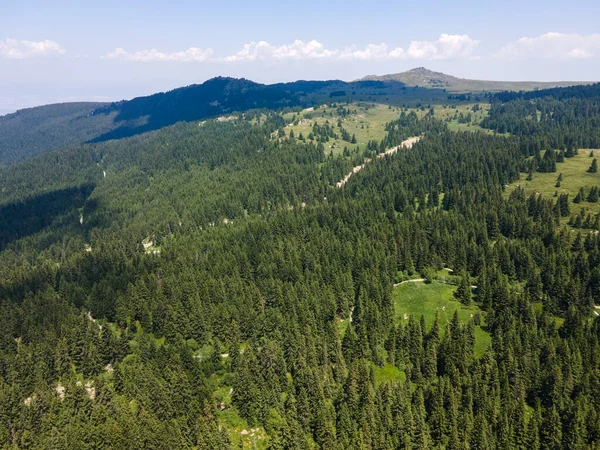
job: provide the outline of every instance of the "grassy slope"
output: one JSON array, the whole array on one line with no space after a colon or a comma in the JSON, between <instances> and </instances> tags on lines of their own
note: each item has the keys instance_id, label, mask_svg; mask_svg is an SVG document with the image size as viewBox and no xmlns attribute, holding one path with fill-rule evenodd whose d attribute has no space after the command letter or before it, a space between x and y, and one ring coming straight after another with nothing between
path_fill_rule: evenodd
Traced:
<instances>
[{"instance_id":1,"label":"grassy slope","mask_svg":"<svg viewBox=\"0 0 600 450\"><path fill-rule=\"evenodd\" d=\"M336 132L340 138L336 140L332 139L324 144L326 153L333 150L335 154L342 153L344 146L353 151L357 146L364 150L369 140L375 140L379 141L385 137L385 124L398 118L400 114L400 108L394 106L390 109L388 105L369 103L352 103L348 105L339 103L338 105L348 108L352 111L356 110L356 113L342 118L336 114L337 107L331 107L327 105L322 105L313 110L308 109L296 114L296 118L301 120L297 125L290 124L285 129L287 135L292 129L297 139L301 133L306 139L311 132L313 124L324 125L328 120L330 125L336 128ZM357 143L353 144L341 139L341 131L337 127L338 119L342 119L342 125L350 135L355 134ZM284 116L288 121L294 117L294 113L289 113Z\"/></svg>"},{"instance_id":2,"label":"grassy slope","mask_svg":"<svg viewBox=\"0 0 600 450\"><path fill-rule=\"evenodd\" d=\"M491 134L494 133L490 130L481 128L479 124L488 113L490 107L490 103L478 103L480 108L477 112L473 112L473 108L476 103L456 103L452 102L452 104L444 104L432 105L434 112L434 117L447 123L450 131L469 131L473 132L480 131ZM471 123L459 123L458 118L462 113L466 117L470 113L472 117ZM414 110L421 117L428 112L428 108L418 108Z\"/></svg>"},{"instance_id":3,"label":"grassy slope","mask_svg":"<svg viewBox=\"0 0 600 450\"><path fill-rule=\"evenodd\" d=\"M326 153L333 151L335 155L341 153L346 146L351 152L358 147L364 150L369 140L379 141L385 137L385 125L389 122L398 118L403 109L407 113L414 111L421 117L428 113L431 105L434 110L435 117L446 122L451 131L482 131L488 133L493 133L478 126L481 120L487 115L490 105L486 103L479 103L481 109L476 112L471 111L476 104L472 102L454 102L450 104L424 104L419 107L404 108L377 103L356 102L348 104L342 103L336 104L357 112L343 118L336 114L337 106L322 105L314 109L309 108L297 113L288 113L283 116L288 120L296 119L300 120L296 125L290 124L285 128L286 136L292 131L297 139L301 132L305 139L311 133L313 124L323 125L328 121L331 126L335 127L340 139L332 139L324 144ZM337 125L339 119L341 119L343 128L347 130L350 135L354 134L357 141L355 145L341 139L341 133ZM458 117L462 113L465 117L470 112L472 116L472 123L458 123Z\"/></svg>"},{"instance_id":4,"label":"grassy slope","mask_svg":"<svg viewBox=\"0 0 600 450\"><path fill-rule=\"evenodd\" d=\"M593 158L589 157L590 150L579 150L578 155L572 158L565 158L564 163L557 163L557 171L554 173L534 173L532 181L526 181L527 174L522 174L521 179L508 186L506 190L506 195L508 195L518 186L523 187L528 195L533 192L539 193L546 198L552 198L556 192L561 193L569 193L570 209L572 215L577 215L582 208L586 208L586 211L594 214L600 212L600 203L592 203L584 202L577 204L572 202L573 198L578 194L579 189L583 187L587 195L593 186L600 186L600 173L587 173ZM561 172L563 175L563 180L559 188L555 187L557 179ZM595 157L600 157L600 150L594 150ZM568 222L568 218L563 218L564 222Z\"/></svg>"},{"instance_id":5,"label":"grassy slope","mask_svg":"<svg viewBox=\"0 0 600 450\"><path fill-rule=\"evenodd\" d=\"M480 311L476 305L466 307L456 300L453 295L456 287L434 281L430 284L420 282L404 283L394 288L394 302L397 322L405 320L411 315L417 318L424 316L425 322L428 329L434 323L437 311L439 313L441 330L444 334L446 324L452 319L454 312L458 311L459 318L464 324L470 320L471 315ZM476 329L475 355L479 357L483 355L487 347L491 342L490 335L478 325Z\"/></svg>"}]
</instances>

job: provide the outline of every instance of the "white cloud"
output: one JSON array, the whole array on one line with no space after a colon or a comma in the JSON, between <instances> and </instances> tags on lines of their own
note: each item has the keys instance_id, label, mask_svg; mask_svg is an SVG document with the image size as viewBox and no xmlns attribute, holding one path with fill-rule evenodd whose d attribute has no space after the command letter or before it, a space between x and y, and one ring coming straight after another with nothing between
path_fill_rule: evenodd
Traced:
<instances>
[{"instance_id":1,"label":"white cloud","mask_svg":"<svg viewBox=\"0 0 600 450\"><path fill-rule=\"evenodd\" d=\"M567 33L549 32L536 37L523 37L502 47L495 56L499 58L510 59L538 58L553 59L575 59L600 58L600 34L583 35L575 33L565 34Z\"/></svg>"},{"instance_id":2,"label":"white cloud","mask_svg":"<svg viewBox=\"0 0 600 450\"><path fill-rule=\"evenodd\" d=\"M15 59L27 59L41 56L58 55L63 55L66 51L56 42L51 40L47 40L35 42L35 41L18 40L6 38L6 39L0 41L0 58Z\"/></svg>"},{"instance_id":3,"label":"white cloud","mask_svg":"<svg viewBox=\"0 0 600 450\"><path fill-rule=\"evenodd\" d=\"M115 59L140 62L170 61L183 62L203 62L209 60L213 52L212 49L204 49L193 47L191 47L184 51L168 53L161 52L155 49L145 50L130 53L122 48L117 48L113 51L102 57L104 59Z\"/></svg>"},{"instance_id":4,"label":"white cloud","mask_svg":"<svg viewBox=\"0 0 600 450\"><path fill-rule=\"evenodd\" d=\"M288 45L274 46L265 41L253 42L244 45L240 51L233 55L221 59L229 62L242 61L268 60L303 59L321 59L332 58L336 56L336 50L327 50L324 45L315 40L312 40L306 43L301 40L296 40Z\"/></svg>"},{"instance_id":5,"label":"white cloud","mask_svg":"<svg viewBox=\"0 0 600 450\"><path fill-rule=\"evenodd\" d=\"M471 39L468 35L457 35L441 34L437 41L412 41L407 52L408 58L415 59L457 59L470 58L473 52L479 44L479 41Z\"/></svg>"},{"instance_id":6,"label":"white cloud","mask_svg":"<svg viewBox=\"0 0 600 450\"><path fill-rule=\"evenodd\" d=\"M439 39L432 41L412 41L407 50L399 47L391 48L385 43L375 44L370 44L362 49L352 46L341 49L328 49L321 43L315 40L308 42L297 40L288 45L276 46L264 41L248 43L236 54L219 59L230 62L243 61L268 60L303 59L375 60L404 59L450 59L469 58L480 42L465 35L454 35L442 34Z\"/></svg>"},{"instance_id":7,"label":"white cloud","mask_svg":"<svg viewBox=\"0 0 600 450\"><path fill-rule=\"evenodd\" d=\"M391 48L386 43L370 44L362 48L351 46L340 49L336 48L330 49L316 40L305 42L301 40L296 40L289 44L275 45L265 41L253 41L244 45L241 50L231 55L223 57L213 57L212 49L203 49L192 47L184 51L169 53L160 52L155 49L138 51L131 53L120 47L102 57L104 59L115 59L140 62L163 61L187 62L192 61L202 62L209 61L234 62L247 61L319 60L360 60L365 61L399 59L452 59L469 58L479 43L466 35L454 35L442 34L439 39L432 41L412 41L407 50L399 47Z\"/></svg>"},{"instance_id":8,"label":"white cloud","mask_svg":"<svg viewBox=\"0 0 600 450\"><path fill-rule=\"evenodd\" d=\"M402 48L389 49L387 44L383 43L378 44L369 44L363 49L356 49L356 47L348 47L339 52L338 57L343 60L363 60L361 61L372 60L401 59L407 56Z\"/></svg>"}]
</instances>

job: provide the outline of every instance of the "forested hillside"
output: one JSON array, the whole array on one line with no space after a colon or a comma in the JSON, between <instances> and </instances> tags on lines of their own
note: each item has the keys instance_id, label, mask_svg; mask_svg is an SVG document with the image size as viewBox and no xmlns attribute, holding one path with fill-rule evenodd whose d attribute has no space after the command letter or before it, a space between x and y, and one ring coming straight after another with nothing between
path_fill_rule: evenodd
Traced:
<instances>
[{"instance_id":1,"label":"forested hillside","mask_svg":"<svg viewBox=\"0 0 600 450\"><path fill-rule=\"evenodd\" d=\"M421 88L406 88L405 84L394 81L359 81L349 83L337 80L323 81L300 81L267 85L253 82L249 80L224 77L216 77L205 82L147 96L105 104L95 103L70 103L45 106L22 110L15 113L0 117L0 166L10 165L49 151L82 144L125 138L162 128L183 121L197 121L216 118L228 119L245 111L256 109L279 110L286 108L315 105L333 99L340 101L381 100L395 104L416 104L421 102L446 99L446 94L442 90Z\"/></svg>"},{"instance_id":2,"label":"forested hillside","mask_svg":"<svg viewBox=\"0 0 600 450\"><path fill-rule=\"evenodd\" d=\"M79 144L107 131L111 128L114 114L99 115L94 114L95 110L106 105L100 103L66 103L21 110L16 113L0 116L0 166L8 165L16 163L41 153Z\"/></svg>"},{"instance_id":3,"label":"forested hillside","mask_svg":"<svg viewBox=\"0 0 600 450\"><path fill-rule=\"evenodd\" d=\"M0 448L297 449L595 449L600 444L600 241L592 219L575 227L566 223L573 199L567 195L552 197L505 187L529 172L560 167L578 148L599 146L597 101L590 90L588 96L496 99L480 125L494 131L454 132L430 110L400 109L386 125L383 139L337 153L325 148L325 125L313 123L313 139L293 134L295 116L249 99L246 106L266 107L225 121L183 122L168 126L156 109L156 130L127 138L79 145L44 154L0 170L0 444ZM443 310L428 311L433 321L408 313L399 287L403 281L419 286L446 286L460 305L450 319L442 321ZM141 101L119 111L128 120L137 120L145 107ZM332 125L343 119L344 103L328 105ZM382 154L411 137L415 144ZM278 101L279 87L264 102Z\"/></svg>"}]
</instances>

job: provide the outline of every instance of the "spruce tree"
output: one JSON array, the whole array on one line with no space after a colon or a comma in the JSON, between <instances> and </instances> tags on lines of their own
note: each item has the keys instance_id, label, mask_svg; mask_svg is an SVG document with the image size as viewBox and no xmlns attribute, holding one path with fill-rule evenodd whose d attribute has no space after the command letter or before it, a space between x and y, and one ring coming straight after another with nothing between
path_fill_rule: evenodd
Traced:
<instances>
[{"instance_id":1,"label":"spruce tree","mask_svg":"<svg viewBox=\"0 0 600 450\"><path fill-rule=\"evenodd\" d=\"M469 277L467 273L463 272L460 276L459 284L455 294L456 298L462 303L467 306L471 306L472 298L471 287Z\"/></svg>"}]
</instances>

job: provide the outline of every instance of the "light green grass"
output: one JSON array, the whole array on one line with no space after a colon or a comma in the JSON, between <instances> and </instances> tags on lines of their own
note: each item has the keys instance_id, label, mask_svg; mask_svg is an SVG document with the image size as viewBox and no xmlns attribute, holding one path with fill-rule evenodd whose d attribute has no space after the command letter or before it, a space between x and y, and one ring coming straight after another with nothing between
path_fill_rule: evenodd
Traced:
<instances>
[{"instance_id":1,"label":"light green grass","mask_svg":"<svg viewBox=\"0 0 600 450\"><path fill-rule=\"evenodd\" d=\"M231 386L225 383L225 375L220 375L216 374L210 378L209 385L213 390L213 396L216 406L222 403L225 405L225 409L218 408L216 412L217 418L219 422L228 432L229 436L234 448L255 449L264 449L268 448L268 437L263 427L258 425L252 427L248 425L247 421L240 416L238 411L232 404L231 395ZM247 430L249 434L241 434L243 430ZM253 434L252 429L257 430Z\"/></svg>"},{"instance_id":2,"label":"light green grass","mask_svg":"<svg viewBox=\"0 0 600 450\"><path fill-rule=\"evenodd\" d=\"M349 324L349 320L348 318L344 319L336 319L338 322L339 337L341 341L342 340L348 328Z\"/></svg>"},{"instance_id":3,"label":"light green grass","mask_svg":"<svg viewBox=\"0 0 600 450\"><path fill-rule=\"evenodd\" d=\"M382 368L375 365L373 367L375 377L375 381L377 385L381 384L383 382L404 383L406 379L406 373L395 366L390 364L385 364Z\"/></svg>"},{"instance_id":4,"label":"light green grass","mask_svg":"<svg viewBox=\"0 0 600 450\"><path fill-rule=\"evenodd\" d=\"M471 103L453 104L441 104L431 105L434 111L434 117L447 123L449 130L454 132L461 131L466 131L473 132L480 131L493 135L493 131L479 127L479 125L489 112L490 107L489 103ZM420 118L426 115L430 110L426 107L413 109ZM459 123L459 118L461 114L466 117L471 113L471 122L467 123ZM479 104L479 110L474 112L473 109L476 104Z\"/></svg>"},{"instance_id":5,"label":"light green grass","mask_svg":"<svg viewBox=\"0 0 600 450\"><path fill-rule=\"evenodd\" d=\"M600 173L587 173L593 159L589 157L590 149L578 150L578 155L572 158L565 158L565 162L557 163L557 169L555 173L543 173L535 172L531 181L526 181L527 175L521 173L521 179L508 186L506 190L507 197L518 186L522 187L528 195L532 193L539 193L545 198L553 198L556 191L557 193L569 193L569 203L571 215L577 215L583 207L592 215L600 212L600 203L592 203L584 202L577 204L572 202L579 190L583 187L587 195L593 186L600 186ZM561 172L563 176L563 180L559 188L555 187L558 177ZM600 159L600 150L593 150L596 157ZM568 218L562 219L566 223Z\"/></svg>"},{"instance_id":6,"label":"light green grass","mask_svg":"<svg viewBox=\"0 0 600 450\"><path fill-rule=\"evenodd\" d=\"M420 117L426 116L432 107L434 111L434 117L447 123L450 131L482 131L486 133L493 134L491 130L481 128L479 124L488 113L490 107L488 103L469 103L454 102L430 104L424 101L421 106L406 108L381 103L365 102L354 102L347 104L342 102L325 104L297 112L286 113L283 117L287 120L294 122L287 125L284 130L287 137L292 130L296 139L302 134L306 141L315 122L321 126L328 121L338 135L339 139L331 139L323 144L327 153L340 154L346 146L352 152L358 147L363 151L370 140L380 141L386 136L385 125L391 121L398 119L402 111L409 113L413 111ZM341 139L341 130L336 126L341 119L343 128L351 135L355 135L357 143L353 144ZM340 106L353 112L345 117L338 116L336 109ZM465 116L471 114L471 123L459 123L458 119L461 114ZM480 109L474 112L472 107L479 104ZM277 139L277 131L272 138Z\"/></svg>"},{"instance_id":7,"label":"light green grass","mask_svg":"<svg viewBox=\"0 0 600 450\"><path fill-rule=\"evenodd\" d=\"M561 317L557 316L550 315L550 319L554 321L557 329L558 328L564 323L565 319ZM543 307L542 303L540 302L536 302L532 304L534 311L538 312L538 313L542 311Z\"/></svg>"},{"instance_id":8,"label":"light green grass","mask_svg":"<svg viewBox=\"0 0 600 450\"><path fill-rule=\"evenodd\" d=\"M343 103L336 103L334 108L329 105L322 105L312 110L306 109L298 113L288 113L283 116L289 121L295 116L299 121L296 125L291 124L284 128L287 136L292 129L297 140L301 132L306 139L311 132L314 122L322 126L328 121L330 125L336 129L339 139L331 139L323 144L327 153L333 151L335 155L341 153L346 146L351 152L359 146L364 151L369 140L381 141L386 136L385 124L400 117L401 108L377 103L364 103L360 102L347 104ZM351 136L355 134L357 142L353 144L341 139L341 132L337 125L341 118L343 127ZM337 116L337 106L352 110L353 113L344 117Z\"/></svg>"},{"instance_id":9,"label":"light green grass","mask_svg":"<svg viewBox=\"0 0 600 450\"><path fill-rule=\"evenodd\" d=\"M454 298L454 292L457 287L433 281L430 285L422 282L407 283L394 287L394 301L396 321L398 322L407 320L412 315L419 319L423 315L428 331L433 324L439 311L441 333L445 333L445 325L452 319L454 312L458 310L458 317L462 323L467 323L475 313L480 312L479 308L474 304L468 307L462 304ZM475 356L481 357L491 342L491 336L479 326L475 326Z\"/></svg>"}]
</instances>

